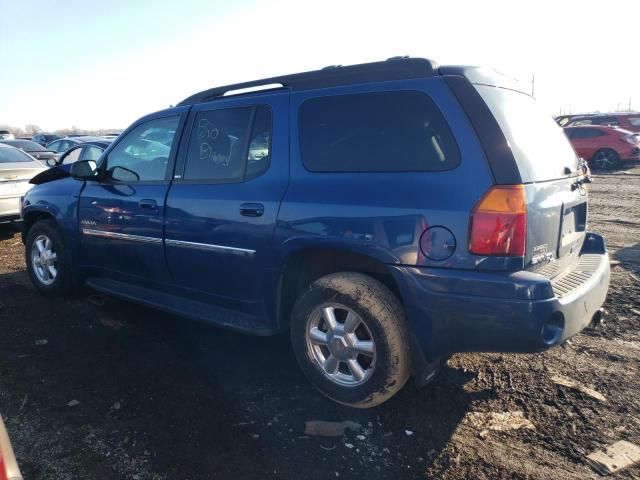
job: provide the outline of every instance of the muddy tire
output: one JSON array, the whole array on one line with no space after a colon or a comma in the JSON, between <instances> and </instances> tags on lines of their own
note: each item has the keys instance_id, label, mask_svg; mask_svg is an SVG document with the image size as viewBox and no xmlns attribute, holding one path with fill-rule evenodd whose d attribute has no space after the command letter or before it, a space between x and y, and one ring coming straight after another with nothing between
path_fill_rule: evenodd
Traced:
<instances>
[{"instance_id":1,"label":"muddy tire","mask_svg":"<svg viewBox=\"0 0 640 480\"><path fill-rule=\"evenodd\" d=\"M611 170L617 168L620 164L620 158L617 152L611 149L605 148L597 151L593 156L590 162L591 166L597 169L604 170Z\"/></svg>"},{"instance_id":2,"label":"muddy tire","mask_svg":"<svg viewBox=\"0 0 640 480\"><path fill-rule=\"evenodd\" d=\"M38 291L44 295L51 297L67 296L73 292L73 275L71 263L58 227L50 220L40 220L31 227L27 234L25 244L25 259L28 273L31 281Z\"/></svg>"},{"instance_id":3,"label":"muddy tire","mask_svg":"<svg viewBox=\"0 0 640 480\"><path fill-rule=\"evenodd\" d=\"M385 286L371 277L357 273L344 272L327 275L313 282L309 288L300 295L293 309L290 330L293 349L301 368L311 383L323 394L334 401L357 408L368 408L376 406L388 400L404 386L410 376L410 360L409 343L404 310L396 296Z\"/></svg>"}]
</instances>

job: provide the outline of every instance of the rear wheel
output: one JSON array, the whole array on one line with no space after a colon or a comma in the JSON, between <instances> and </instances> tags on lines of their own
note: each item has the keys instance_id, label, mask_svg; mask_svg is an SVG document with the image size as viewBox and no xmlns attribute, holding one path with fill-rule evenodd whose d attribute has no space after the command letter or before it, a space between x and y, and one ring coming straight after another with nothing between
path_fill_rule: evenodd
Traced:
<instances>
[{"instance_id":1,"label":"rear wheel","mask_svg":"<svg viewBox=\"0 0 640 480\"><path fill-rule=\"evenodd\" d=\"M367 408L379 405L390 398L401 389L409 378L410 368L408 334L406 328L404 311L399 301L388 288L373 278L357 273L336 273L317 279L297 301L292 312L291 336L293 349L301 368L310 381L321 393L337 402L359 408Z\"/></svg>"},{"instance_id":2,"label":"rear wheel","mask_svg":"<svg viewBox=\"0 0 640 480\"><path fill-rule=\"evenodd\" d=\"M71 263L63 243L61 234L53 221L49 220L40 220L29 229L25 244L25 257L28 273L33 284L42 294L49 296L62 296L70 294L73 288Z\"/></svg>"},{"instance_id":3,"label":"rear wheel","mask_svg":"<svg viewBox=\"0 0 640 480\"><path fill-rule=\"evenodd\" d=\"M616 151L609 149L602 149L597 151L591 159L591 163L593 167L604 170L610 170L616 168L620 163L620 158Z\"/></svg>"}]
</instances>

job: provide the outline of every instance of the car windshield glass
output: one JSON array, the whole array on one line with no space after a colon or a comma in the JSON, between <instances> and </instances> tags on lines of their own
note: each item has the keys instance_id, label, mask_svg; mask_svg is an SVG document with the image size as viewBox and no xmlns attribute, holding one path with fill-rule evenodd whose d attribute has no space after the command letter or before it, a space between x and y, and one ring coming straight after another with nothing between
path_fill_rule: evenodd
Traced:
<instances>
[{"instance_id":1,"label":"car windshield glass","mask_svg":"<svg viewBox=\"0 0 640 480\"><path fill-rule=\"evenodd\" d=\"M561 128L548 113L543 110L531 96L512 90L484 85L475 85L475 87L491 110L508 142L520 171L523 183L545 181L565 177L570 172L575 175L578 165L578 158Z\"/></svg>"},{"instance_id":2,"label":"car windshield glass","mask_svg":"<svg viewBox=\"0 0 640 480\"><path fill-rule=\"evenodd\" d=\"M0 148L0 163L28 162L33 161L30 157L21 151L13 148Z\"/></svg>"}]
</instances>

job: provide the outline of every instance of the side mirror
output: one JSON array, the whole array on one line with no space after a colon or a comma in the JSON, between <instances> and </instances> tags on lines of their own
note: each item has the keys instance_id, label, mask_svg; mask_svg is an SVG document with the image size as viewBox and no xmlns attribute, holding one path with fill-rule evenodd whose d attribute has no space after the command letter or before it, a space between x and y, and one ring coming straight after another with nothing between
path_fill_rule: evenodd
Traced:
<instances>
[{"instance_id":1,"label":"side mirror","mask_svg":"<svg viewBox=\"0 0 640 480\"><path fill-rule=\"evenodd\" d=\"M70 173L73 178L80 180L89 180L96 179L97 175L96 162L91 160L84 160L75 162L71 166Z\"/></svg>"}]
</instances>

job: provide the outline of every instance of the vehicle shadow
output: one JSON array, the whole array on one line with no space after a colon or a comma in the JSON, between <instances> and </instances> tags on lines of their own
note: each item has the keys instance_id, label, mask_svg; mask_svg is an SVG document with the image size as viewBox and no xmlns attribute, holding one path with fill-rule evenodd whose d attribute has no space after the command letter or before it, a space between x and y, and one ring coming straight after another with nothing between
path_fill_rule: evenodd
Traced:
<instances>
[{"instance_id":1,"label":"vehicle shadow","mask_svg":"<svg viewBox=\"0 0 640 480\"><path fill-rule=\"evenodd\" d=\"M622 248L616 251L613 255L614 259L620 261L624 267L636 274L640 275L640 242L632 246Z\"/></svg>"},{"instance_id":2,"label":"vehicle shadow","mask_svg":"<svg viewBox=\"0 0 640 480\"><path fill-rule=\"evenodd\" d=\"M442 452L474 400L491 396L492 392L468 393L462 387L474 374L446 367L433 383L420 390L411 383L393 399L375 409L357 410L329 401L311 387L298 369L286 335L266 338L241 335L167 315L148 308L94 294L68 300L43 298L29 285L24 272L0 275L0 288L3 292L0 325L9 334L0 336L0 367L9 407L3 413L22 415L18 408L24 395L29 396L25 412L37 403L36 428L43 430L43 438L55 438L61 448L78 456L74 461L92 475L99 475L98 450L75 445L82 432L99 437L109 445L113 465L130 458L143 459L148 470L172 478L312 478L363 478L423 478L432 461ZM307 420L356 421L362 429L337 438L313 437L304 434L304 425ZM41 449L31 439L18 436L16 449L22 457L25 478L39 478ZM65 406L74 398L81 403L74 408Z\"/></svg>"},{"instance_id":3,"label":"vehicle shadow","mask_svg":"<svg viewBox=\"0 0 640 480\"><path fill-rule=\"evenodd\" d=\"M0 223L0 240L6 240L12 237L21 231L21 225L17 222L10 222L6 223Z\"/></svg>"}]
</instances>

